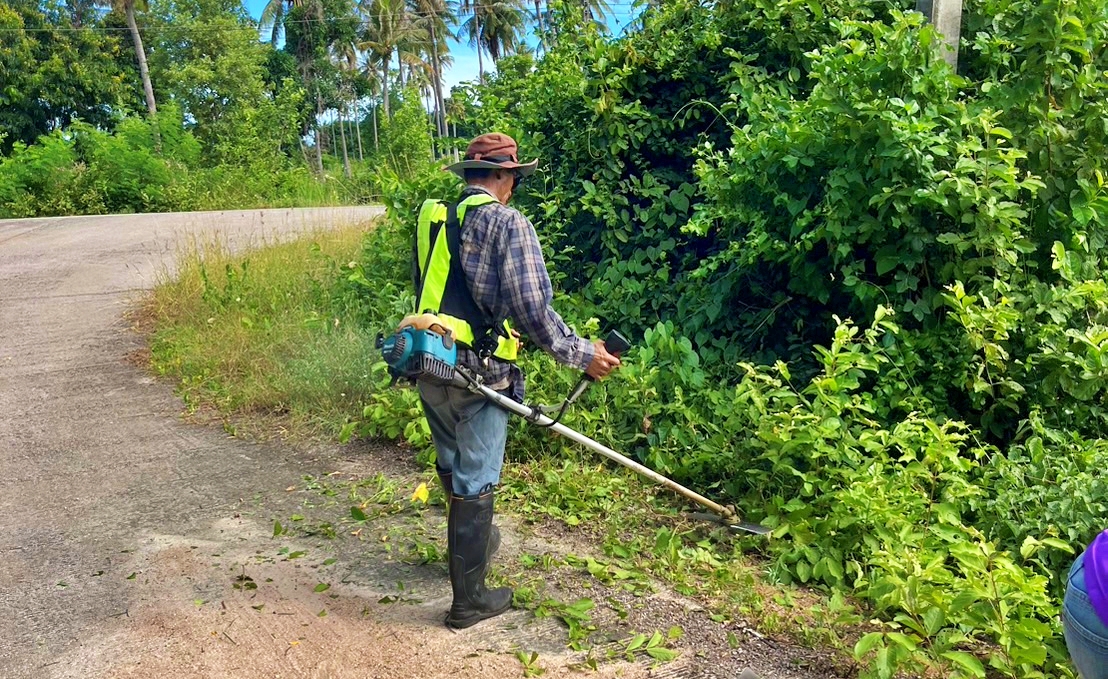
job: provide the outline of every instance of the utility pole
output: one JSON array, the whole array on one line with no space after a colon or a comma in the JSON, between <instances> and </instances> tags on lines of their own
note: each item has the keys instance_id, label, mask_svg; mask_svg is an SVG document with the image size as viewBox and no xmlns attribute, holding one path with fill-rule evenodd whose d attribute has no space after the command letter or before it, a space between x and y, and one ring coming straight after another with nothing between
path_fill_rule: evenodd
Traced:
<instances>
[{"instance_id":1,"label":"utility pole","mask_svg":"<svg viewBox=\"0 0 1108 679\"><path fill-rule=\"evenodd\" d=\"M937 31L944 39L943 58L951 65L952 69L957 70L962 10L962 0L917 0L916 9L926 17L934 26Z\"/></svg>"}]
</instances>

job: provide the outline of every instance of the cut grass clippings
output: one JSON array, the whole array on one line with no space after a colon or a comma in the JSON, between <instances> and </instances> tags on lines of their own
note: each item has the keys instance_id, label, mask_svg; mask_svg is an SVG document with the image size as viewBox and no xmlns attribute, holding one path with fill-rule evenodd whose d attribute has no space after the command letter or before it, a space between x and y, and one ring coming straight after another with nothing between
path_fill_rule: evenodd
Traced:
<instances>
[{"instance_id":1,"label":"cut grass clippings","mask_svg":"<svg viewBox=\"0 0 1108 679\"><path fill-rule=\"evenodd\" d=\"M236 256L223 242L193 243L182 252L176 276L163 275L149 302L152 369L175 380L189 410L215 409L230 432L256 437L337 438L347 434L382 381L369 368L381 360L374 346L375 333L352 322L349 296L332 289L360 256L367 225L350 225ZM555 456L534 456L505 467L498 507L529 522L561 526L569 544L598 546L604 554L567 564L602 584L620 586L637 596L648 592L653 578L700 602L716 622L744 621L764 634L784 636L805 646L844 652L858 635L862 618L850 602L776 583L773 576L743 552L757 544L706 524L690 523L679 516L671 497L637 477L575 450Z\"/></svg>"}]
</instances>

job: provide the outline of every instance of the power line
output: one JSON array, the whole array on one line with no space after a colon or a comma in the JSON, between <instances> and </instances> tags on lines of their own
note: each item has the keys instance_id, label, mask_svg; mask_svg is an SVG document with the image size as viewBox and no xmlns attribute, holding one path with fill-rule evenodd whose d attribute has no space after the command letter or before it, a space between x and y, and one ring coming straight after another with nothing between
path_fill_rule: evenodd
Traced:
<instances>
[{"instance_id":1,"label":"power line","mask_svg":"<svg viewBox=\"0 0 1108 679\"><path fill-rule=\"evenodd\" d=\"M146 24L138 27L140 32L160 31L197 32L239 32L260 34L268 30L260 23L256 26L235 26L217 27L208 25L202 26L185 26L178 24L163 23L165 24ZM131 31L128 27L106 26L51 26L42 28L12 27L0 27L0 32L46 33L52 32L73 33L85 32L98 33L123 33ZM357 27L364 28L371 26L373 20L394 16L386 14L370 14L360 13ZM427 18L443 16L434 12L405 12L403 17ZM608 3L608 7L642 8L641 3L631 2ZM281 21L282 26L317 23L319 19ZM454 13L454 17L460 24L462 19L476 16L476 11ZM530 19L535 16L530 10L520 8L509 10ZM618 12L614 12L604 18L617 18ZM632 12L625 12L623 16L630 17Z\"/></svg>"}]
</instances>

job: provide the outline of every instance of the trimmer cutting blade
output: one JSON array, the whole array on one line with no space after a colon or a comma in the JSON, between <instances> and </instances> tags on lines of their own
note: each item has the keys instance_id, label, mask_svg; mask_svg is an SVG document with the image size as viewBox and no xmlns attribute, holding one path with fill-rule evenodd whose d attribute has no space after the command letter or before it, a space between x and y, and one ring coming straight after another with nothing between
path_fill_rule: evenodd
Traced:
<instances>
[{"instance_id":1,"label":"trimmer cutting blade","mask_svg":"<svg viewBox=\"0 0 1108 679\"><path fill-rule=\"evenodd\" d=\"M724 516L705 512L686 512L684 515L691 519L701 521L706 521L720 525L736 533L743 532L762 536L768 535L773 531L769 527L754 523L737 520L733 517Z\"/></svg>"}]
</instances>

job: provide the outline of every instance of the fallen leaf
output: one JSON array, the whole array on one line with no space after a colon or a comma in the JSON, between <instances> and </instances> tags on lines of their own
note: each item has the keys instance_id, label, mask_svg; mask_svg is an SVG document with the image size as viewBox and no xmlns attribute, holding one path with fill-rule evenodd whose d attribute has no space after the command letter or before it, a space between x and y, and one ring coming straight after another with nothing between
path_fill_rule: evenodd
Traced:
<instances>
[{"instance_id":1,"label":"fallen leaf","mask_svg":"<svg viewBox=\"0 0 1108 679\"><path fill-rule=\"evenodd\" d=\"M426 483L420 483L412 497L412 502L418 501L426 504L429 499L429 492Z\"/></svg>"}]
</instances>

